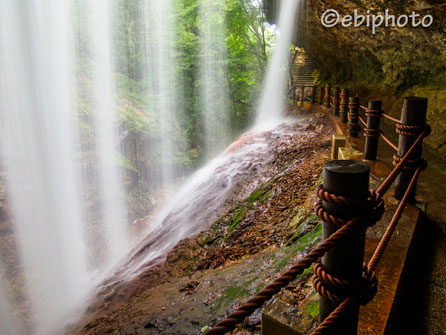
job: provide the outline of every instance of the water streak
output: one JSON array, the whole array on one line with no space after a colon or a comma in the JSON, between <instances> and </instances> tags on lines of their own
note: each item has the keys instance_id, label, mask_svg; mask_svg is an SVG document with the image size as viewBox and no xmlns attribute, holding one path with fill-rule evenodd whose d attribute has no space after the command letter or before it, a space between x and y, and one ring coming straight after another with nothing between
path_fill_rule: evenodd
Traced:
<instances>
[{"instance_id":1,"label":"water streak","mask_svg":"<svg viewBox=\"0 0 446 335\"><path fill-rule=\"evenodd\" d=\"M84 224L80 216L79 186L75 148L77 143L75 126L73 97L74 67L73 52L70 48L70 7L67 1L47 0L43 1L0 1L1 65L0 101L1 151L8 179L9 194L15 217L17 238L31 302L33 334L57 334L61 321L72 315L74 309L82 303L87 291L85 258L83 232Z\"/></svg>"},{"instance_id":2,"label":"water streak","mask_svg":"<svg viewBox=\"0 0 446 335\"><path fill-rule=\"evenodd\" d=\"M156 116L156 134L152 134L152 141L148 143L148 149L153 165L149 172L154 180L160 183L159 187L165 187L174 181L175 176L181 175L181 171L175 170L175 150L181 149L178 142L178 119L182 112L179 103L179 82L178 65L175 56L175 18L172 0L143 0L144 10L144 28L145 62L146 66L145 73L146 93L150 97L152 110Z\"/></svg>"},{"instance_id":3,"label":"water streak","mask_svg":"<svg viewBox=\"0 0 446 335\"><path fill-rule=\"evenodd\" d=\"M106 236L109 257L108 264L113 264L128 251L129 243L127 228L128 224L126 209L124 204L122 182L122 172L119 165L121 155L119 143L118 118L116 104L116 85L112 75L113 63L112 51L114 49L110 31L112 17L111 12L113 8L108 1L98 0L88 0L89 13L90 51L92 63L92 85L94 93L94 106L95 120L94 124L97 156L98 154L98 173L100 192L100 198L102 202L101 218Z\"/></svg>"},{"instance_id":4,"label":"water streak","mask_svg":"<svg viewBox=\"0 0 446 335\"><path fill-rule=\"evenodd\" d=\"M229 101L226 57L227 53L224 35L225 25L225 0L201 0L199 5L200 33L200 82L199 86L200 90L201 106L204 128L204 143L205 155L208 159L213 157L220 152L230 143L229 110L228 101Z\"/></svg>"},{"instance_id":5,"label":"water streak","mask_svg":"<svg viewBox=\"0 0 446 335\"><path fill-rule=\"evenodd\" d=\"M269 63L264 81L264 88L259 103L256 122L257 126L278 123L283 119L286 109L287 86L288 72L290 60L289 53L291 43L294 32L294 25L297 10L302 0L281 0L280 4L278 25L280 29L280 35L274 52L272 58Z\"/></svg>"}]
</instances>

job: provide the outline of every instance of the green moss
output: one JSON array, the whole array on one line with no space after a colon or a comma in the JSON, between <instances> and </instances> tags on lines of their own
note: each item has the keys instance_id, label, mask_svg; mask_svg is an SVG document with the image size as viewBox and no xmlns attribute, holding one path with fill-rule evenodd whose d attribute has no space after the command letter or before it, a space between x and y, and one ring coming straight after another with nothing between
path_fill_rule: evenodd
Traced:
<instances>
[{"instance_id":1,"label":"green moss","mask_svg":"<svg viewBox=\"0 0 446 335\"><path fill-rule=\"evenodd\" d=\"M322 230L322 225L318 224L315 228L301 237L296 240L292 245L288 246L285 250L285 257L275 259L272 265L278 270L280 270L288 264L290 260L294 255L308 247L312 243L321 236Z\"/></svg>"},{"instance_id":2,"label":"green moss","mask_svg":"<svg viewBox=\"0 0 446 335\"><path fill-rule=\"evenodd\" d=\"M241 298L250 294L251 294L249 290L244 287L246 285L241 285L243 286L237 286L228 288L223 294L220 298L217 299L213 308L212 309L213 312L216 312L221 308L228 305Z\"/></svg>"},{"instance_id":3,"label":"green moss","mask_svg":"<svg viewBox=\"0 0 446 335\"><path fill-rule=\"evenodd\" d=\"M272 189L266 193L261 197L260 201L263 202L269 199L273 191Z\"/></svg>"},{"instance_id":4,"label":"green moss","mask_svg":"<svg viewBox=\"0 0 446 335\"><path fill-rule=\"evenodd\" d=\"M232 217L228 231L228 235L230 234L239 223L244 217L246 210L245 206L244 208L242 208Z\"/></svg>"},{"instance_id":5,"label":"green moss","mask_svg":"<svg viewBox=\"0 0 446 335\"><path fill-rule=\"evenodd\" d=\"M254 203L259 202L263 202L269 199L272 193L272 189L266 191L273 183L267 183L267 184L258 188L253 192L251 194L247 199L236 207L233 211L234 215L233 215L226 221L226 225L229 225L228 232L224 239L226 241L231 233L239 224L244 218L246 213L249 209L253 209ZM218 222L223 222L224 220L222 219ZM218 230L218 225L214 228Z\"/></svg>"},{"instance_id":6,"label":"green moss","mask_svg":"<svg viewBox=\"0 0 446 335\"><path fill-rule=\"evenodd\" d=\"M306 303L306 304L302 306L302 309L309 314L314 317L317 317L319 313L319 301L317 300L311 300Z\"/></svg>"},{"instance_id":7,"label":"green moss","mask_svg":"<svg viewBox=\"0 0 446 335\"><path fill-rule=\"evenodd\" d=\"M253 293L252 290L252 284L259 280L260 277L257 275L238 286L235 286L227 288L223 295L215 301L215 305L212 309L213 312L217 312L222 307L226 308L226 306L246 296L251 296L254 292L254 294L258 292L257 287ZM263 282L262 284L264 287L265 285Z\"/></svg>"}]
</instances>

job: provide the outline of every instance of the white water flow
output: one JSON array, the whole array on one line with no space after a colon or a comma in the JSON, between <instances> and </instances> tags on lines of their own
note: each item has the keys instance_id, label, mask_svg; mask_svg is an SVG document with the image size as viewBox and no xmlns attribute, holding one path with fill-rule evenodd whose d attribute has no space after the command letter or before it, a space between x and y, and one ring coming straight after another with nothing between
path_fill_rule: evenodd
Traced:
<instances>
[{"instance_id":1,"label":"white water flow","mask_svg":"<svg viewBox=\"0 0 446 335\"><path fill-rule=\"evenodd\" d=\"M175 58L175 46L174 42L175 24L175 19L172 0L143 0L144 8L144 44L146 48L145 56L146 72L145 70L146 94L152 98L153 111L156 116L158 132L154 137L148 148L153 164L158 166L149 172L154 180L158 180L161 187L170 185L179 171L174 171L174 143L177 131L177 119L181 113L178 94L179 89L177 62Z\"/></svg>"},{"instance_id":2,"label":"white water flow","mask_svg":"<svg viewBox=\"0 0 446 335\"><path fill-rule=\"evenodd\" d=\"M30 1L0 1L0 8L0 74L0 128L2 162L8 177L8 192L14 215L15 233L23 266L31 308L31 320L29 326L32 334L43 335L57 334L62 320L67 320L82 303L87 291L85 249L78 188L80 181L78 177L75 148L77 144L74 114L74 62L69 23L72 18L68 1L52 0Z\"/></svg>"},{"instance_id":3,"label":"white water flow","mask_svg":"<svg viewBox=\"0 0 446 335\"><path fill-rule=\"evenodd\" d=\"M290 62L289 55L289 51L294 31L295 18L297 13L298 7L302 0L281 0L280 3L278 26L280 30L280 35L274 52L272 58L269 63L264 81L264 88L259 103L256 124L258 126L269 124L277 123L281 121L285 115L287 98L287 82Z\"/></svg>"},{"instance_id":4,"label":"white water flow","mask_svg":"<svg viewBox=\"0 0 446 335\"><path fill-rule=\"evenodd\" d=\"M132 253L115 280L131 279L158 262L182 239L197 233L207 227L222 214L218 212L233 186L248 174L253 166L262 165L270 157L269 146L272 137L284 135L285 129L279 123L284 121L285 111L286 81L288 77L289 48L291 44L297 7L300 0L282 0L279 19L280 37L273 58L269 65L263 93L259 103L257 123L251 132L244 135L224 152L195 173L179 190L166 205L161 212L152 222L152 232ZM226 129L227 113L215 93L222 95L226 92L221 80L225 71L214 51L223 52L220 31L223 27L222 14L219 15L220 23L213 27L210 22L213 14L224 9L223 1L202 0L200 12L201 27L202 81L211 87L213 91L203 88L202 94L207 116L205 120L206 140L212 147L210 152L215 152L219 145L223 145L225 135L220 132Z\"/></svg>"},{"instance_id":5,"label":"white water flow","mask_svg":"<svg viewBox=\"0 0 446 335\"><path fill-rule=\"evenodd\" d=\"M96 152L98 159L98 174L101 204L101 219L106 237L108 264L112 265L128 251L129 247L128 227L126 208L124 204L122 181L122 172L119 164L120 152L115 82L112 76L113 62L112 58L113 42L111 38L111 13L112 7L109 1L97 0L88 0L89 25L88 32L90 32L90 51L92 63L92 82L94 101L94 122L96 146Z\"/></svg>"},{"instance_id":6,"label":"white water flow","mask_svg":"<svg viewBox=\"0 0 446 335\"><path fill-rule=\"evenodd\" d=\"M206 158L211 158L222 151L230 142L231 137L230 130L228 97L227 68L226 63L227 57L226 42L224 37L225 23L225 0L200 0L199 4L200 60L200 81L199 85L200 93L200 108L202 113L204 130L204 146Z\"/></svg>"},{"instance_id":7,"label":"white water flow","mask_svg":"<svg viewBox=\"0 0 446 335\"><path fill-rule=\"evenodd\" d=\"M83 103L93 108L94 128L90 144L97 150L92 169L96 169L100 216L109 256L105 268L109 270L128 248L122 174L118 164L120 156L117 107L112 56L118 42L111 32L115 22L111 13L117 13L116 2L103 0L34 0L0 1L0 145L1 165L7 177L9 199L14 215L12 220L22 268L30 310L30 320L23 331L11 321L12 297L7 297L6 289L14 278L0 279L0 333L6 335L57 335L63 333L62 329L85 305L93 284L88 266L95 263L89 257L91 246L85 243L89 226L84 217L89 205L80 201L87 189L80 172L80 151L78 107ZM228 195L246 178L268 172L265 164L274 154L274 141L289 130L281 125L274 129L249 132L187 180L151 224L152 232L130 254L120 273L127 279L146 269L150 263L164 257L179 241L204 229L222 214ZM175 56L175 25L174 0L139 0L144 2L145 27L146 69L145 82L151 107L147 114L149 121L156 123L151 129L154 143L149 156L161 185L171 184L176 175L173 152L178 152L178 118L181 113L179 92L178 60ZM201 92L201 107L204 135L203 146L207 157L213 157L227 145L230 138L225 38L225 0L199 0L199 14L200 28L199 55L201 67L197 87ZM269 68L259 114L259 123L265 126L280 118L284 106L285 84L287 56L296 4L295 0L283 0L279 25L281 33L277 49ZM79 39L84 59L75 59L72 3L86 7L80 22L87 24ZM80 88L90 93L80 98L75 86L78 81L75 74L88 76L88 83ZM241 192L248 196L256 185L247 182ZM88 236L96 243L95 237Z\"/></svg>"},{"instance_id":8,"label":"white water flow","mask_svg":"<svg viewBox=\"0 0 446 335\"><path fill-rule=\"evenodd\" d=\"M273 157L275 149L274 141L296 131L293 126L284 123L270 129L254 130L243 135L221 154L191 176L178 191L153 221L151 233L131 252L129 257L111 280L118 285L125 285L125 280L131 280L152 266L163 261L168 252L180 241L205 229L222 215L225 213L224 204L235 187L239 187L240 194L247 196L259 185L255 183L246 182L247 178L257 175L257 182L266 177L267 169L266 163ZM245 183L238 184L244 179Z\"/></svg>"},{"instance_id":9,"label":"white water flow","mask_svg":"<svg viewBox=\"0 0 446 335\"><path fill-rule=\"evenodd\" d=\"M7 335L20 334L20 330L23 333L20 329L16 319L11 308L12 304L10 303L9 298L5 292L5 284L3 272L2 270L3 264L0 263L0 320L1 330L2 334Z\"/></svg>"}]
</instances>

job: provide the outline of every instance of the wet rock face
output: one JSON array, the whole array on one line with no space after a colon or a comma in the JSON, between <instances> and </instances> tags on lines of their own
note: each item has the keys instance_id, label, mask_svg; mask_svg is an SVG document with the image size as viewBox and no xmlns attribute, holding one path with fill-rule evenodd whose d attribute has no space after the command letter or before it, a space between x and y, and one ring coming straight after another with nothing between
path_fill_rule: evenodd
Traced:
<instances>
[{"instance_id":1,"label":"wet rock face","mask_svg":"<svg viewBox=\"0 0 446 335\"><path fill-rule=\"evenodd\" d=\"M317 0L308 2L304 23L306 28L305 41L301 40L296 44L304 44L307 50L317 61L323 79L338 82L344 80L383 82L382 84L399 90L432 81L445 80L444 75L446 68L446 38L445 32L446 2L439 0L396 1L374 0L341 0L337 1ZM425 29L420 25L413 29L410 19L405 27L392 27L392 18L388 20L389 26L385 27L385 19L382 26L376 28L375 34L372 33L372 27L364 25L357 27L343 27L339 24L331 28L324 27L321 23L321 17L327 9L334 9L343 17L347 15L354 15L355 10L360 14L381 15L385 16L385 11L395 16L395 22L400 15L410 15L413 11L420 15L416 21L427 15L433 16L433 24ZM340 73L334 74L334 70L344 70Z\"/></svg>"},{"instance_id":2,"label":"wet rock face","mask_svg":"<svg viewBox=\"0 0 446 335\"><path fill-rule=\"evenodd\" d=\"M442 153L446 153L446 2L442 0L404 0L398 1L376 0L305 0L305 9L297 21L296 45L303 47L313 57L320 72L320 83L329 82L333 85L350 88L352 92L360 97L362 103L372 99L383 100L383 108L386 112L398 117L401 111L402 96L417 95L429 98L428 119L433 128L433 133L425 142ZM372 28L364 25L359 27L343 27L339 24L331 28L324 27L321 23L321 17L327 9L335 9L340 16L353 15L355 10L364 15L369 11L370 15L385 15L386 10L397 18L401 15L411 15L412 11L420 15L418 19L430 14L433 18L432 26L425 28L421 26L413 28L410 22L406 27L391 27L391 19L388 27L383 26L376 28L376 33L372 35ZM276 0L267 0L267 6L271 12Z\"/></svg>"}]
</instances>

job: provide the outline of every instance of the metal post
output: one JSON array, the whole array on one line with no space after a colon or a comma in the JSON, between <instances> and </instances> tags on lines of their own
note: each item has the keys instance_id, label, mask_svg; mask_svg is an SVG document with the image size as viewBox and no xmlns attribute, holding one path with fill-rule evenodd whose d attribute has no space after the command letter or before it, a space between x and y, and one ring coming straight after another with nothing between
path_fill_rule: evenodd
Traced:
<instances>
[{"instance_id":1,"label":"metal post","mask_svg":"<svg viewBox=\"0 0 446 335\"><path fill-rule=\"evenodd\" d=\"M323 105L324 91L324 87L320 87L319 90L319 105L321 106Z\"/></svg>"},{"instance_id":2,"label":"metal post","mask_svg":"<svg viewBox=\"0 0 446 335\"><path fill-rule=\"evenodd\" d=\"M317 86L312 86L311 101L312 104L314 104L316 100L316 96Z\"/></svg>"},{"instance_id":3,"label":"metal post","mask_svg":"<svg viewBox=\"0 0 446 335\"><path fill-rule=\"evenodd\" d=\"M325 107L329 108L330 106L331 89L331 85L329 84L327 84L325 88Z\"/></svg>"},{"instance_id":4,"label":"metal post","mask_svg":"<svg viewBox=\"0 0 446 335\"><path fill-rule=\"evenodd\" d=\"M366 137L365 142L365 150L364 155L366 160L376 160L378 148L378 142L380 135L380 121L382 114L382 101L374 100L376 101L369 101L368 107L366 111L367 121L367 127L365 130L364 136Z\"/></svg>"},{"instance_id":5,"label":"metal post","mask_svg":"<svg viewBox=\"0 0 446 335\"><path fill-rule=\"evenodd\" d=\"M339 101L340 95L340 91L339 87L337 87L333 89L333 99L334 115L337 116L339 115L340 109L340 99Z\"/></svg>"},{"instance_id":6,"label":"metal post","mask_svg":"<svg viewBox=\"0 0 446 335\"><path fill-rule=\"evenodd\" d=\"M301 86L300 101L304 101L304 96L305 86Z\"/></svg>"},{"instance_id":7,"label":"metal post","mask_svg":"<svg viewBox=\"0 0 446 335\"><path fill-rule=\"evenodd\" d=\"M324 168L324 177L323 186L324 190L335 195L358 199L367 199L368 194L370 169L368 164L359 161L335 160L326 164ZM365 238L365 228L356 230L349 238L344 240L340 243L335 244L322 258L322 265L326 272L337 278L347 280L354 282L359 282L362 274ZM343 317L334 327L327 331L327 334L357 335L359 305L351 309ZM323 201L322 205L328 213L348 220L356 216L361 216L361 209L345 212L346 209ZM320 297L320 308L319 318L321 322L326 318L335 310L338 305L332 302L327 298ZM323 222L322 240L326 239L336 232L337 228L334 225Z\"/></svg>"},{"instance_id":8,"label":"metal post","mask_svg":"<svg viewBox=\"0 0 446 335\"><path fill-rule=\"evenodd\" d=\"M426 122L426 115L428 99L419 97L408 97L403 99L403 105L400 124L407 126L424 126ZM395 191L394 195L396 199L400 200L402 199L415 171L415 167L411 169L403 169L397 178L395 184ZM402 158L411 147L418 137L422 130L421 127L419 131L414 131L414 136L408 136L401 134L399 136L398 157ZM410 161L420 161L422 154L422 142L411 155ZM409 198L413 200L416 192L416 188L414 188L412 193Z\"/></svg>"},{"instance_id":9,"label":"metal post","mask_svg":"<svg viewBox=\"0 0 446 335\"><path fill-rule=\"evenodd\" d=\"M292 100L295 105L296 102L296 94L295 87L293 84L291 88L292 90Z\"/></svg>"},{"instance_id":10,"label":"metal post","mask_svg":"<svg viewBox=\"0 0 446 335\"><path fill-rule=\"evenodd\" d=\"M348 118L347 116L349 109L349 105L348 107L349 101L349 91L347 88L343 88L341 94L341 122L346 123L348 122Z\"/></svg>"},{"instance_id":11,"label":"metal post","mask_svg":"<svg viewBox=\"0 0 446 335\"><path fill-rule=\"evenodd\" d=\"M356 138L358 137L358 134L361 129L361 128L358 123L359 119L358 120L359 110L359 97L352 97L350 98L349 107L348 120L349 134L351 137Z\"/></svg>"}]
</instances>

